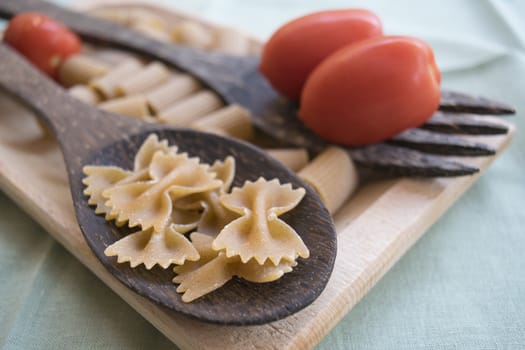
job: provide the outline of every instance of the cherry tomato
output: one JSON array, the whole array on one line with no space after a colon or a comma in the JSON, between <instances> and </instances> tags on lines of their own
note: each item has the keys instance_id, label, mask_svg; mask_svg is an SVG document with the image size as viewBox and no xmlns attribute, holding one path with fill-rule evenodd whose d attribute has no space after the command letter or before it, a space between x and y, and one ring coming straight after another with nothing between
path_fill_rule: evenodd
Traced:
<instances>
[{"instance_id":1,"label":"cherry tomato","mask_svg":"<svg viewBox=\"0 0 525 350\"><path fill-rule=\"evenodd\" d=\"M301 99L299 116L309 128L326 140L343 145L363 145L383 141L406 129L421 125L432 115L439 105L441 75L436 65L432 49L423 40L407 37L389 37L385 36L366 40L349 46L338 51L326 59L312 72L305 85Z\"/></svg>"},{"instance_id":2,"label":"cherry tomato","mask_svg":"<svg viewBox=\"0 0 525 350\"><path fill-rule=\"evenodd\" d=\"M276 31L266 44L263 50L259 69L266 77L274 88L282 94L292 99L299 99L304 83L311 72L321 61L337 50L349 44L371 37L382 35L382 26L378 17L370 11L361 9L352 9L350 10L331 10L314 13L294 20L286 24Z\"/></svg>"},{"instance_id":3,"label":"cherry tomato","mask_svg":"<svg viewBox=\"0 0 525 350\"><path fill-rule=\"evenodd\" d=\"M52 77L56 77L58 68L65 58L72 54L78 53L81 49L81 41L74 33L59 23L41 14L32 12L19 14L11 19L5 31L3 40L18 51L41 70Z\"/></svg>"}]
</instances>

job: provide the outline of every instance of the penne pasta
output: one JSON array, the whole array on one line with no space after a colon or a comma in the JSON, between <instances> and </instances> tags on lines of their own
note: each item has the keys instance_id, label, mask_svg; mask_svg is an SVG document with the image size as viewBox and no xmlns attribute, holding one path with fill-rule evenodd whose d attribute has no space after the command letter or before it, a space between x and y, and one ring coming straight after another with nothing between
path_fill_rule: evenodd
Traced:
<instances>
[{"instance_id":1,"label":"penne pasta","mask_svg":"<svg viewBox=\"0 0 525 350\"><path fill-rule=\"evenodd\" d=\"M100 100L100 98L98 94L93 90L84 85L76 85L74 86L73 86L68 89L68 93L72 96L80 100L89 104L96 105Z\"/></svg>"},{"instance_id":2,"label":"penne pasta","mask_svg":"<svg viewBox=\"0 0 525 350\"><path fill-rule=\"evenodd\" d=\"M267 149L265 152L282 163L292 170L296 172L300 170L305 167L308 163L308 151L303 148L277 148L273 149Z\"/></svg>"},{"instance_id":3,"label":"penne pasta","mask_svg":"<svg viewBox=\"0 0 525 350\"><path fill-rule=\"evenodd\" d=\"M358 183L358 176L357 171L353 162L346 151L341 148L335 146L331 146L327 148L303 169L298 174L301 178L315 189L331 214L335 213L350 196L356 188Z\"/></svg>"},{"instance_id":4,"label":"penne pasta","mask_svg":"<svg viewBox=\"0 0 525 350\"><path fill-rule=\"evenodd\" d=\"M224 134L241 139L248 140L253 137L253 128L249 111L242 107L234 104L234 105L227 106L213 112L199 119L191 124L190 126L196 129Z\"/></svg>"},{"instance_id":5,"label":"penne pasta","mask_svg":"<svg viewBox=\"0 0 525 350\"><path fill-rule=\"evenodd\" d=\"M145 97L140 95L136 95L132 96L128 96L117 98L107 101L100 103L98 107L111 112L127 116L132 117L143 119L150 115L147 105Z\"/></svg>"},{"instance_id":6,"label":"penne pasta","mask_svg":"<svg viewBox=\"0 0 525 350\"><path fill-rule=\"evenodd\" d=\"M218 109L223 105L221 99L213 92L207 90L203 90L178 102L169 107L159 115L159 121L176 126L187 126L198 119Z\"/></svg>"},{"instance_id":7,"label":"penne pasta","mask_svg":"<svg viewBox=\"0 0 525 350\"><path fill-rule=\"evenodd\" d=\"M110 21L118 23L122 25L129 25L129 11L125 9L109 8L100 8L102 9L97 9L90 11L91 15Z\"/></svg>"},{"instance_id":8,"label":"penne pasta","mask_svg":"<svg viewBox=\"0 0 525 350\"><path fill-rule=\"evenodd\" d=\"M246 55L250 53L250 43L247 37L238 31L231 28L224 27L217 30L215 38L214 47L215 50L231 54L240 55Z\"/></svg>"},{"instance_id":9,"label":"penne pasta","mask_svg":"<svg viewBox=\"0 0 525 350\"><path fill-rule=\"evenodd\" d=\"M168 26L165 19L151 11L139 8L133 8L129 10L128 16L128 20L129 24L133 27L139 24L150 27L150 28L159 30L164 31L166 34Z\"/></svg>"},{"instance_id":10,"label":"penne pasta","mask_svg":"<svg viewBox=\"0 0 525 350\"><path fill-rule=\"evenodd\" d=\"M127 61L135 61L140 63L139 59L134 55L128 52L117 49L111 48L98 48L95 50L89 50L89 56L94 58L110 66L112 70L123 63Z\"/></svg>"},{"instance_id":11,"label":"penne pasta","mask_svg":"<svg viewBox=\"0 0 525 350\"><path fill-rule=\"evenodd\" d=\"M178 74L146 94L147 101L150 108L154 114L158 114L177 101L195 92L202 87L201 85L196 79L189 75L185 74Z\"/></svg>"},{"instance_id":12,"label":"penne pasta","mask_svg":"<svg viewBox=\"0 0 525 350\"><path fill-rule=\"evenodd\" d=\"M105 99L113 98L117 95L116 90L117 85L124 79L135 74L139 72L143 65L137 60L126 60L126 61L118 65L110 71L106 75L96 78L90 82L89 86L95 90L98 93Z\"/></svg>"},{"instance_id":13,"label":"penne pasta","mask_svg":"<svg viewBox=\"0 0 525 350\"><path fill-rule=\"evenodd\" d=\"M308 163L309 158L307 149L302 148L288 148L284 149L271 149L265 150L268 154L289 168L293 171L296 172L305 167Z\"/></svg>"},{"instance_id":14,"label":"penne pasta","mask_svg":"<svg viewBox=\"0 0 525 350\"><path fill-rule=\"evenodd\" d=\"M163 64L159 62L152 62L135 74L123 80L116 85L116 94L120 96L134 95L140 93L150 90L163 83L169 78L171 74L168 68Z\"/></svg>"},{"instance_id":15,"label":"penne pasta","mask_svg":"<svg viewBox=\"0 0 525 350\"><path fill-rule=\"evenodd\" d=\"M60 66L58 72L58 81L66 87L82 84L88 84L93 79L107 73L109 69L108 65L101 61L89 56L81 54L77 54L68 57Z\"/></svg>"},{"instance_id":16,"label":"penne pasta","mask_svg":"<svg viewBox=\"0 0 525 350\"><path fill-rule=\"evenodd\" d=\"M181 22L172 30L172 40L175 42L190 46L195 48L202 49L208 49L212 46L214 38L213 32L200 24L193 21L186 20Z\"/></svg>"},{"instance_id":17,"label":"penne pasta","mask_svg":"<svg viewBox=\"0 0 525 350\"><path fill-rule=\"evenodd\" d=\"M152 25L145 22L137 22L129 27L145 35L153 38L160 41L167 42L171 42L171 38L169 34L163 29L153 26Z\"/></svg>"}]
</instances>

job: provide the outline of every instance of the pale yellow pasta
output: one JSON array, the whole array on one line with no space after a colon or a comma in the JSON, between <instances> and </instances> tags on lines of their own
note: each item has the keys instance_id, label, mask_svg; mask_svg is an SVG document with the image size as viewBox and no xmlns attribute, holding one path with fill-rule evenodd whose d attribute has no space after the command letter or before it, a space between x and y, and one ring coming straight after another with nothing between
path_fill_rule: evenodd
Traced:
<instances>
[{"instance_id":1,"label":"pale yellow pasta","mask_svg":"<svg viewBox=\"0 0 525 350\"><path fill-rule=\"evenodd\" d=\"M159 62L152 62L140 70L135 74L124 79L116 85L116 95L133 95L145 92L152 89L168 80L171 74L168 68L163 64Z\"/></svg>"},{"instance_id":2,"label":"pale yellow pasta","mask_svg":"<svg viewBox=\"0 0 525 350\"><path fill-rule=\"evenodd\" d=\"M282 260L278 265L274 265L271 261L267 261L264 265L260 265L254 258L243 264L238 257L228 260L234 260L229 262L230 267L234 272L235 275L251 282L262 283L272 282L280 278L286 273L291 272L297 264L297 261Z\"/></svg>"},{"instance_id":3,"label":"pale yellow pasta","mask_svg":"<svg viewBox=\"0 0 525 350\"><path fill-rule=\"evenodd\" d=\"M190 46L195 48L202 49L208 49L212 46L214 38L213 32L200 24L194 21L187 20L183 20L175 26L172 32L172 40L175 42Z\"/></svg>"},{"instance_id":4,"label":"pale yellow pasta","mask_svg":"<svg viewBox=\"0 0 525 350\"><path fill-rule=\"evenodd\" d=\"M185 302L190 302L217 289L230 280L234 276L238 276L252 282L263 283L274 281L278 279L285 273L291 272L293 268L298 263L284 260L276 266L269 261L262 266L253 259L243 264L238 257L227 258L224 252L218 252L212 249L213 237L196 232L191 234L191 239L200 256L200 260L193 262L187 262L183 265L174 267L174 271L177 275L174 277L173 282L179 285L176 292L183 293L182 300Z\"/></svg>"},{"instance_id":5,"label":"pale yellow pasta","mask_svg":"<svg viewBox=\"0 0 525 350\"><path fill-rule=\"evenodd\" d=\"M218 109L222 106L222 100L214 93L208 90L204 90L197 93L177 102L162 112L159 116L159 120L160 122L180 127L187 126L198 119Z\"/></svg>"},{"instance_id":6,"label":"pale yellow pasta","mask_svg":"<svg viewBox=\"0 0 525 350\"><path fill-rule=\"evenodd\" d=\"M130 9L128 13L128 21L129 25L134 26L138 24L143 24L155 29L160 30L167 32L168 26L165 19L154 13L154 12L143 9L136 8L134 9Z\"/></svg>"},{"instance_id":7,"label":"pale yellow pasta","mask_svg":"<svg viewBox=\"0 0 525 350\"><path fill-rule=\"evenodd\" d=\"M307 149L302 148L286 148L282 149L273 149L265 150L268 154L279 161L284 165L296 172L305 167L308 163L309 158Z\"/></svg>"},{"instance_id":8,"label":"pale yellow pasta","mask_svg":"<svg viewBox=\"0 0 525 350\"><path fill-rule=\"evenodd\" d=\"M219 131L223 134L241 139L248 140L252 139L254 131L252 126L250 112L239 105L234 104L222 108L211 113L197 120L190 125L193 128L204 131L215 132Z\"/></svg>"},{"instance_id":9,"label":"pale yellow pasta","mask_svg":"<svg viewBox=\"0 0 525 350\"><path fill-rule=\"evenodd\" d=\"M339 147L331 146L326 149L304 168L298 174L301 178L315 189L324 203L330 213L334 214L355 190L358 184L358 174L355 166L347 151Z\"/></svg>"},{"instance_id":10,"label":"pale yellow pasta","mask_svg":"<svg viewBox=\"0 0 525 350\"><path fill-rule=\"evenodd\" d=\"M250 53L250 43L247 37L243 34L236 30L232 28L227 27L223 27L218 29L215 33L214 49L223 52L231 54L240 55L246 55Z\"/></svg>"},{"instance_id":11,"label":"pale yellow pasta","mask_svg":"<svg viewBox=\"0 0 525 350\"><path fill-rule=\"evenodd\" d=\"M158 119L155 116L151 115L147 115L141 118L141 120L142 120L149 123L158 123Z\"/></svg>"},{"instance_id":12,"label":"pale yellow pasta","mask_svg":"<svg viewBox=\"0 0 525 350\"><path fill-rule=\"evenodd\" d=\"M124 237L106 248L104 252L106 256L118 256L117 263L129 262L131 267L135 267L141 264L145 265L146 269L150 269L156 265L166 268L173 264L183 264L186 260L195 261L199 259L199 254L190 241L181 233L176 230L174 225L169 225L159 232L157 232L152 228L133 233Z\"/></svg>"},{"instance_id":13,"label":"pale yellow pasta","mask_svg":"<svg viewBox=\"0 0 525 350\"><path fill-rule=\"evenodd\" d=\"M147 101L150 108L154 114L158 115L168 107L183 98L188 96L201 88L201 84L196 79L189 75L185 74L176 74L167 81L147 93L146 96Z\"/></svg>"},{"instance_id":14,"label":"pale yellow pasta","mask_svg":"<svg viewBox=\"0 0 525 350\"><path fill-rule=\"evenodd\" d=\"M113 70L120 65L127 61L134 61L140 63L136 56L129 52L113 48L98 48L89 52L89 56L90 56L110 66L112 71Z\"/></svg>"},{"instance_id":15,"label":"pale yellow pasta","mask_svg":"<svg viewBox=\"0 0 525 350\"><path fill-rule=\"evenodd\" d=\"M97 17L124 25L129 25L129 11L125 9L111 8L101 8L90 11L91 14Z\"/></svg>"},{"instance_id":16,"label":"pale yellow pasta","mask_svg":"<svg viewBox=\"0 0 525 350\"><path fill-rule=\"evenodd\" d=\"M130 176L132 172L113 166L85 166L82 171L88 176L82 182L87 186L84 191L85 195L89 196L88 205L96 205L95 214L108 214L112 210L105 205L106 199L102 196L102 192L108 188L118 183L122 180Z\"/></svg>"},{"instance_id":17,"label":"pale yellow pasta","mask_svg":"<svg viewBox=\"0 0 525 350\"><path fill-rule=\"evenodd\" d=\"M149 168L150 181L140 181L127 184L114 186L104 191L102 195L108 199L106 205L112 208L112 212L117 214L118 221L127 220L130 227L140 226L144 231L153 226L157 232L166 228L171 216L173 207L172 203L178 199L191 194L201 192L213 190L220 187L222 183L220 180L215 179L215 174L209 171L209 166L200 164L198 158L190 158L185 154L168 154L158 151L154 155Z\"/></svg>"},{"instance_id":18,"label":"pale yellow pasta","mask_svg":"<svg viewBox=\"0 0 525 350\"><path fill-rule=\"evenodd\" d=\"M173 283L180 283L176 290L179 293L183 293L182 298L183 302L190 302L217 289L221 287L233 277L233 271L230 270L230 266L227 262L226 256L222 253L215 258L191 272L183 275L183 278L177 279Z\"/></svg>"},{"instance_id":19,"label":"pale yellow pasta","mask_svg":"<svg viewBox=\"0 0 525 350\"><path fill-rule=\"evenodd\" d=\"M165 30L157 28L147 23L141 22L129 26L133 29L145 35L160 41L165 42L171 42L171 38L170 36Z\"/></svg>"},{"instance_id":20,"label":"pale yellow pasta","mask_svg":"<svg viewBox=\"0 0 525 350\"><path fill-rule=\"evenodd\" d=\"M277 217L296 206L305 194L304 189L292 189L291 185L281 185L277 180L267 181L261 178L255 182L245 182L242 188L236 188L229 192L235 176L235 159L230 156L222 161L216 161L212 166L201 164L197 158L190 158L184 153L178 153L176 148L152 134L142 144L135 156L133 170L126 170L112 166L87 166L83 169L87 177L82 181L86 186L84 193L89 196L88 203L94 206L96 214L105 214L107 220L115 220L116 224L140 228L135 232L127 235L105 248L106 256L115 256L118 263L129 263L132 268L143 264L147 270L157 266L165 268L175 264L174 271L177 275L173 280L184 302L190 302L219 288L235 276L257 283L271 282L292 271L298 257L308 258L309 251L295 231ZM188 240L185 233L191 233Z\"/></svg>"},{"instance_id":21,"label":"pale yellow pasta","mask_svg":"<svg viewBox=\"0 0 525 350\"><path fill-rule=\"evenodd\" d=\"M131 96L127 96L116 98L100 103L98 107L107 111L108 111L126 116L142 119L150 115L147 102L145 97L141 95L133 95Z\"/></svg>"},{"instance_id":22,"label":"pale yellow pasta","mask_svg":"<svg viewBox=\"0 0 525 350\"><path fill-rule=\"evenodd\" d=\"M99 93L103 98L107 99L115 97L117 94L116 88L119 83L123 80L139 72L143 65L137 60L130 59L126 59L125 61L119 64L111 70L105 75L94 79L90 82L89 86Z\"/></svg>"},{"instance_id":23,"label":"pale yellow pasta","mask_svg":"<svg viewBox=\"0 0 525 350\"><path fill-rule=\"evenodd\" d=\"M157 134L152 134L148 136L139 149L134 159L134 172L140 171L149 167L152 161L154 155L159 151L163 152L165 154L176 154L177 150L177 146L169 146L167 140L159 140Z\"/></svg>"},{"instance_id":24,"label":"pale yellow pasta","mask_svg":"<svg viewBox=\"0 0 525 350\"><path fill-rule=\"evenodd\" d=\"M269 259L274 265L278 265L282 260L293 261L299 256L305 258L309 257L309 250L294 229L277 217L280 215L291 210L298 204L305 194L305 190L301 188L293 190L290 184L282 185L277 180L267 181L261 178L254 182L246 181L242 188L234 188L232 192L221 196L221 202L225 207L242 216L230 223L222 230L213 242L213 250L225 250L227 257L239 256L244 264L253 258L262 266Z\"/></svg>"},{"instance_id":25,"label":"pale yellow pasta","mask_svg":"<svg viewBox=\"0 0 525 350\"><path fill-rule=\"evenodd\" d=\"M96 105L100 100L100 96L92 89L91 89L84 85L76 85L68 89L68 93L72 96L84 102L92 105Z\"/></svg>"},{"instance_id":26,"label":"pale yellow pasta","mask_svg":"<svg viewBox=\"0 0 525 350\"><path fill-rule=\"evenodd\" d=\"M116 214L111 214L111 208L105 205L107 199L102 196L103 191L115 185L139 181L146 181L150 179L148 169L154 154L158 151L165 153L176 153L176 147L169 147L166 140L159 141L156 135L152 133L141 146L134 159L134 167L133 171L127 171L118 167L112 166L87 166L83 168L83 172L88 176L82 180L86 187L83 193L89 197L88 204L96 206L95 212L98 214L106 214L106 219L111 220L116 218Z\"/></svg>"},{"instance_id":27,"label":"pale yellow pasta","mask_svg":"<svg viewBox=\"0 0 525 350\"><path fill-rule=\"evenodd\" d=\"M89 56L81 54L77 54L68 57L60 66L58 70L58 80L63 86L69 87L80 84L88 84L93 79L107 73L109 69L109 66L101 61Z\"/></svg>"},{"instance_id":28,"label":"pale yellow pasta","mask_svg":"<svg viewBox=\"0 0 525 350\"><path fill-rule=\"evenodd\" d=\"M217 179L222 181L222 186L215 190L199 193L186 197L179 201L174 203L174 207L185 209L202 209L202 214L196 227L197 232L214 237L229 223L239 216L225 207L220 202L219 197L223 194L229 191L235 175L235 163L234 158L230 156L223 161L217 161L211 166L210 171L215 173Z\"/></svg>"}]
</instances>

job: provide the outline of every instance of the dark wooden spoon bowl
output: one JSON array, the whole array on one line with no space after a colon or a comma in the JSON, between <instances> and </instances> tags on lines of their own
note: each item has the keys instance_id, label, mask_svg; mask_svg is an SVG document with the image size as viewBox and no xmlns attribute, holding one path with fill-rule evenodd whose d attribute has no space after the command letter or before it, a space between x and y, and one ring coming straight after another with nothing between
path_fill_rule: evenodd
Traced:
<instances>
[{"instance_id":1,"label":"dark wooden spoon bowl","mask_svg":"<svg viewBox=\"0 0 525 350\"><path fill-rule=\"evenodd\" d=\"M285 317L307 306L321 293L329 279L336 257L336 234L331 217L315 192L292 172L255 147L248 144L219 136L185 129L172 129L113 114L94 108L71 97L58 85L40 73L21 56L4 44L0 44L0 87L23 102L48 124L58 140L67 167L69 183L78 222L87 243L97 257L110 272L123 283L138 293L168 308L202 321L231 325L249 325L266 323ZM171 280L173 276L172 270L132 268L127 264L117 264L115 257L104 256L105 248L127 233L107 222L88 205L87 198L84 194L82 167L89 164L100 165L114 165L131 169L134 156L145 138L152 132L178 146L180 150L209 163L232 154L236 160L236 174L234 185L238 186L247 180L255 180L261 176L268 179L277 178L283 183L290 183L295 187L304 187L307 193L300 205L283 217L301 236L310 251L309 259L300 259L296 269L275 282L259 284L234 279L221 288L191 303L184 303Z\"/></svg>"}]
</instances>

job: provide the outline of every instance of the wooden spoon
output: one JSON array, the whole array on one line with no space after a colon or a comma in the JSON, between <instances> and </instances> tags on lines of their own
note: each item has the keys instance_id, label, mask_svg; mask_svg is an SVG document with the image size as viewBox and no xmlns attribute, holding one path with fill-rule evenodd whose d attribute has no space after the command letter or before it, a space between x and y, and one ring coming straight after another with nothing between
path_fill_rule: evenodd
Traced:
<instances>
[{"instance_id":1,"label":"wooden spoon","mask_svg":"<svg viewBox=\"0 0 525 350\"><path fill-rule=\"evenodd\" d=\"M88 244L96 256L109 271L124 284L140 294L166 307L200 320L219 324L238 325L260 324L280 319L300 310L315 300L324 288L332 271L336 254L336 234L331 217L315 192L292 172L254 146L231 139L186 129L172 129L109 113L87 105L69 96L62 88L39 72L21 56L4 44L0 44L0 86L29 107L50 126L59 143L66 164L71 192L78 222ZM240 186L247 180L253 181L262 176L267 179L278 178L281 183L291 183L295 188L304 187L307 193L297 208L282 216L301 236L310 251L309 259L299 259L299 265L276 282L258 284L235 279L216 291L191 303L184 303L171 280L173 276L171 270L132 268L127 264L117 264L116 258L104 256L104 249L126 233L105 221L104 217L95 214L94 209L88 206L87 197L83 195L82 167L89 164L102 165L113 165L131 169L134 156L145 138L153 131L191 156L196 156L208 164L232 154L236 160L236 177L233 186Z\"/></svg>"}]
</instances>

